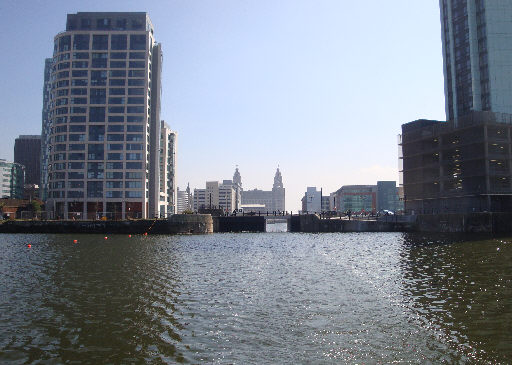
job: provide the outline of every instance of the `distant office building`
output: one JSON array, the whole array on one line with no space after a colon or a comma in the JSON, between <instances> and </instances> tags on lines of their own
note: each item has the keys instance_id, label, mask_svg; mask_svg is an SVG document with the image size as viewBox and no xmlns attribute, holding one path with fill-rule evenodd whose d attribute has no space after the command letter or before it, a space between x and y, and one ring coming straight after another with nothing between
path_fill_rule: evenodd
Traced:
<instances>
[{"instance_id":1,"label":"distant office building","mask_svg":"<svg viewBox=\"0 0 512 365\"><path fill-rule=\"evenodd\" d=\"M5 161L7 160L0 159L0 198L23 199L24 191L25 169L23 165L16 163Z\"/></svg>"},{"instance_id":2,"label":"distant office building","mask_svg":"<svg viewBox=\"0 0 512 365\"><path fill-rule=\"evenodd\" d=\"M217 181L207 181L206 184L206 192L205 196L206 200L206 208L211 209L215 209L219 207L219 182Z\"/></svg>"},{"instance_id":3,"label":"distant office building","mask_svg":"<svg viewBox=\"0 0 512 365\"><path fill-rule=\"evenodd\" d=\"M188 184L186 190L181 190L177 189L177 214L181 214L186 211L192 211L193 209L193 203L189 185Z\"/></svg>"},{"instance_id":4,"label":"distant office building","mask_svg":"<svg viewBox=\"0 0 512 365\"><path fill-rule=\"evenodd\" d=\"M235 187L231 184L220 184L219 187L219 208L223 210L224 212L228 213L232 213L236 208L236 196L237 196Z\"/></svg>"},{"instance_id":5,"label":"distant office building","mask_svg":"<svg viewBox=\"0 0 512 365\"><path fill-rule=\"evenodd\" d=\"M335 202L337 211L342 212L350 211L354 213L365 212L376 212L377 202L377 185L345 185L335 192Z\"/></svg>"},{"instance_id":6,"label":"distant office building","mask_svg":"<svg viewBox=\"0 0 512 365\"><path fill-rule=\"evenodd\" d=\"M242 206L258 205L257 206L261 205L265 206L266 211L271 212L281 212L285 211L285 189L283 185L281 172L278 168L274 177L273 187L271 191L265 191L257 189L252 190L242 191Z\"/></svg>"},{"instance_id":7,"label":"distant office building","mask_svg":"<svg viewBox=\"0 0 512 365\"><path fill-rule=\"evenodd\" d=\"M193 200L193 208L195 212L198 212L199 210L207 208L206 203L206 189L194 189Z\"/></svg>"},{"instance_id":8,"label":"distant office building","mask_svg":"<svg viewBox=\"0 0 512 365\"><path fill-rule=\"evenodd\" d=\"M376 208L378 211L387 210L394 212L402 210L401 205L398 194L398 189L396 185L396 181L377 181L377 203Z\"/></svg>"},{"instance_id":9,"label":"distant office building","mask_svg":"<svg viewBox=\"0 0 512 365\"><path fill-rule=\"evenodd\" d=\"M39 185L40 183L41 146L41 135L21 135L15 139L14 152L14 162L25 166L25 184Z\"/></svg>"},{"instance_id":10,"label":"distant office building","mask_svg":"<svg viewBox=\"0 0 512 365\"><path fill-rule=\"evenodd\" d=\"M204 209L220 209L226 212L231 213L235 209L236 201L236 192L235 188L230 180L227 180L225 185L224 183L221 184L217 181L210 181L206 182L205 197ZM199 202L198 203L198 210L201 209Z\"/></svg>"},{"instance_id":11,"label":"distant office building","mask_svg":"<svg viewBox=\"0 0 512 365\"><path fill-rule=\"evenodd\" d=\"M160 206L159 210L160 214L160 217L166 217L176 213L177 205L176 172L176 148L177 136L176 132L172 131L169 126L162 121L161 126L160 155L160 198L159 196Z\"/></svg>"},{"instance_id":12,"label":"distant office building","mask_svg":"<svg viewBox=\"0 0 512 365\"><path fill-rule=\"evenodd\" d=\"M162 53L161 46L155 40L152 23L146 12L80 12L67 15L66 31L56 34L54 41L53 63L50 78L51 85L50 116L51 134L48 148L49 154L48 170L49 182L47 206L59 217L71 217L97 218L102 216L123 218L133 217L152 218L160 215L160 147L161 135L160 112Z\"/></svg>"},{"instance_id":13,"label":"distant office building","mask_svg":"<svg viewBox=\"0 0 512 365\"><path fill-rule=\"evenodd\" d=\"M26 200L31 201L34 199L39 199L40 194L40 190L39 185L33 184L24 184L23 199Z\"/></svg>"},{"instance_id":14,"label":"distant office building","mask_svg":"<svg viewBox=\"0 0 512 365\"><path fill-rule=\"evenodd\" d=\"M302 211L312 213L322 213L321 195L321 191L319 191L314 187L307 187L305 194L302 201Z\"/></svg>"},{"instance_id":15,"label":"distant office building","mask_svg":"<svg viewBox=\"0 0 512 365\"><path fill-rule=\"evenodd\" d=\"M186 193L186 191L178 189L180 188L178 186L177 191L177 214L180 214L186 211L188 203L188 197Z\"/></svg>"},{"instance_id":16,"label":"distant office building","mask_svg":"<svg viewBox=\"0 0 512 365\"><path fill-rule=\"evenodd\" d=\"M273 212L273 200L272 191L265 191L258 189L251 190L244 190L242 193L242 207L253 206L259 206L263 205L265 207L264 212Z\"/></svg>"},{"instance_id":17,"label":"distant office building","mask_svg":"<svg viewBox=\"0 0 512 365\"><path fill-rule=\"evenodd\" d=\"M330 200L329 196L322 196L322 200L321 204L322 212L325 212L333 210L331 209Z\"/></svg>"},{"instance_id":18,"label":"distant office building","mask_svg":"<svg viewBox=\"0 0 512 365\"><path fill-rule=\"evenodd\" d=\"M512 113L512 85L511 81L512 67L510 60L510 51L512 47L512 7L510 1L486 0L440 0L443 53L446 107L447 120L455 120L466 115L471 111L489 111L503 113Z\"/></svg>"},{"instance_id":19,"label":"distant office building","mask_svg":"<svg viewBox=\"0 0 512 365\"><path fill-rule=\"evenodd\" d=\"M511 167L512 155L511 151L512 143L512 115L487 112L473 112L459 119L457 125L453 121L445 122L426 120L419 120L402 125L403 173L403 182L405 206L406 212L425 213L491 211L512 211L512 185Z\"/></svg>"}]
</instances>

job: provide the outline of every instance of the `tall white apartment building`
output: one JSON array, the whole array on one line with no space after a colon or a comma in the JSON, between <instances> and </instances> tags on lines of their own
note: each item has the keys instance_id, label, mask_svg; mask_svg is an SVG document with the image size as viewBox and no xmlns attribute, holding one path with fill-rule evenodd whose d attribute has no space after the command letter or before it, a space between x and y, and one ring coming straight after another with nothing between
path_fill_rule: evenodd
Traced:
<instances>
[{"instance_id":1,"label":"tall white apartment building","mask_svg":"<svg viewBox=\"0 0 512 365\"><path fill-rule=\"evenodd\" d=\"M71 216L91 219L103 217L122 219L129 218L150 218L160 216L160 147L161 138L160 109L162 53L160 44L155 42L152 22L145 12L81 12L67 15L66 30L57 34L54 39L54 49L51 74L51 94L49 104L48 117L51 128L48 145L48 206L58 217L67 218ZM164 204L169 209L169 201Z\"/></svg>"},{"instance_id":2,"label":"tall white apartment building","mask_svg":"<svg viewBox=\"0 0 512 365\"><path fill-rule=\"evenodd\" d=\"M170 215L177 213L177 200L176 177L176 151L177 133L171 130L169 126L162 121L161 126L160 155L160 217L167 217Z\"/></svg>"}]
</instances>

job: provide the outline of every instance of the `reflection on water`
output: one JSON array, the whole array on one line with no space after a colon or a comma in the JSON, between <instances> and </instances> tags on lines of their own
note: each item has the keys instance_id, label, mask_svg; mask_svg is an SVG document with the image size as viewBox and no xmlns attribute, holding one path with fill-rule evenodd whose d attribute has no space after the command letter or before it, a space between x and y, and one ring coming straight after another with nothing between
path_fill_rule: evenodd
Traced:
<instances>
[{"instance_id":1,"label":"reflection on water","mask_svg":"<svg viewBox=\"0 0 512 365\"><path fill-rule=\"evenodd\" d=\"M512 240L500 238L490 239L474 237L468 243L468 237L436 237L406 236L402 257L404 265L403 277L404 297L411 298L411 308L417 311L426 325L435 328L438 336L455 348L469 361L483 358L512 360L512 334L510 330L512 323Z\"/></svg>"},{"instance_id":2,"label":"reflection on water","mask_svg":"<svg viewBox=\"0 0 512 365\"><path fill-rule=\"evenodd\" d=\"M204 236L112 236L107 240L97 235L0 235L0 363L40 363L85 362L92 363L294 363L425 363L455 362L506 363L512 362L512 336L509 329L512 322L512 242L508 239L491 239L448 236L428 236L391 233L298 234L267 233L263 234L219 234Z\"/></svg>"}]
</instances>

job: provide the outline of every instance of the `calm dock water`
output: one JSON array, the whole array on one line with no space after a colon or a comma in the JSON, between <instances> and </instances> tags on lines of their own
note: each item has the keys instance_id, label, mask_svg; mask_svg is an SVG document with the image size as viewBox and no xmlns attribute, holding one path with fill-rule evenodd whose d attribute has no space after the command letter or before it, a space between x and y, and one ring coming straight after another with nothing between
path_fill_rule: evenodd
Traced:
<instances>
[{"instance_id":1,"label":"calm dock water","mask_svg":"<svg viewBox=\"0 0 512 365\"><path fill-rule=\"evenodd\" d=\"M177 363L295 364L356 363L512 363L512 239L414 235L398 233L311 234L263 233L259 234L216 234L204 236L137 236L119 235L108 237L94 235L0 235L0 363Z\"/></svg>"}]
</instances>

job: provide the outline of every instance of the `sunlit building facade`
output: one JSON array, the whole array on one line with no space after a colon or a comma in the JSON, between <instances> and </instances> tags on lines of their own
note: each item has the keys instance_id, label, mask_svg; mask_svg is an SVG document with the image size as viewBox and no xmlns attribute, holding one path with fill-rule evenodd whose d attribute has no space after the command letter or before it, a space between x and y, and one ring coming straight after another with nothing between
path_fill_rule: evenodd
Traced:
<instances>
[{"instance_id":1,"label":"sunlit building facade","mask_svg":"<svg viewBox=\"0 0 512 365\"><path fill-rule=\"evenodd\" d=\"M25 176L25 167L19 164L0 159L0 198L23 199Z\"/></svg>"},{"instance_id":2,"label":"sunlit building facade","mask_svg":"<svg viewBox=\"0 0 512 365\"><path fill-rule=\"evenodd\" d=\"M177 198L176 175L176 153L177 133L171 129L167 124L162 121L161 126L160 157L160 210L160 217L164 218L177 213Z\"/></svg>"},{"instance_id":3,"label":"sunlit building facade","mask_svg":"<svg viewBox=\"0 0 512 365\"><path fill-rule=\"evenodd\" d=\"M48 146L48 205L57 217L66 218L72 217L93 219L102 217L122 219L127 218L148 218L160 216L160 168L159 160L161 133L160 110L162 52L160 44L156 43L150 18L146 13L68 13L66 30L55 36L51 76L51 99L49 103L49 120L51 131Z\"/></svg>"}]
</instances>

